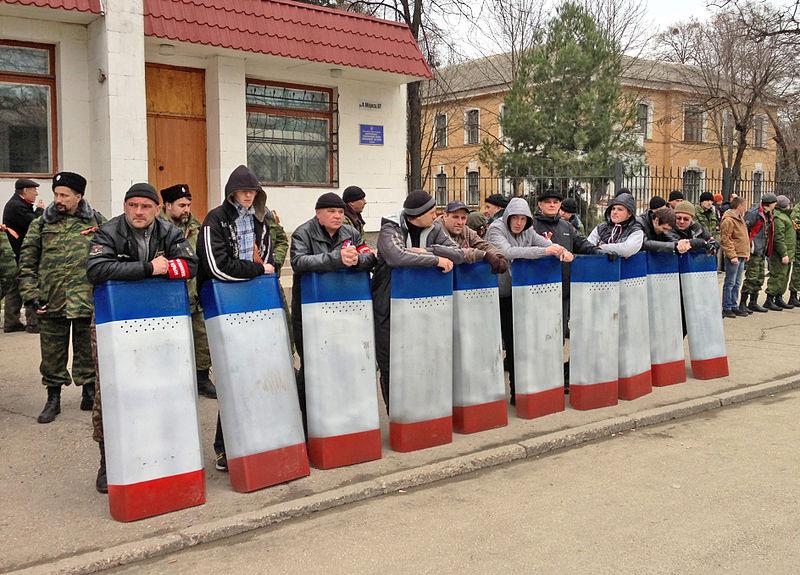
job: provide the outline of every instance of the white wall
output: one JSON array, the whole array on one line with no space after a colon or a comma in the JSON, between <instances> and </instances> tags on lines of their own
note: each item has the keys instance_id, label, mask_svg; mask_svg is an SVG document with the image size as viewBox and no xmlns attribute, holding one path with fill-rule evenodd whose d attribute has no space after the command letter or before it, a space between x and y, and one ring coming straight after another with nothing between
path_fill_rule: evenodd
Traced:
<instances>
[{"instance_id":1,"label":"white wall","mask_svg":"<svg viewBox=\"0 0 800 575\"><path fill-rule=\"evenodd\" d=\"M334 79L326 75L278 71L250 56L247 61L246 77L337 89L339 112L339 188L267 187L268 205L280 214L283 226L290 231L313 216L317 196L332 190L341 193L348 185L359 185L367 194L367 204L364 214L367 231L378 231L381 217L397 213L406 194L406 109L405 86L394 83L381 83L381 74L375 73L376 82L347 79L347 69L343 69L343 77ZM359 124L383 125L384 129L384 146L359 145ZM381 103L381 111L359 109L359 104L363 101Z\"/></svg>"},{"instance_id":2,"label":"white wall","mask_svg":"<svg viewBox=\"0 0 800 575\"><path fill-rule=\"evenodd\" d=\"M89 81L95 79L90 77L88 55L88 40L87 27L82 25L4 16L0 16L0 38L56 45L56 60L58 144L57 167L61 170L77 172L90 179L92 147L90 125ZM13 194L16 177L0 178L0 203L4 204ZM50 178L40 178L40 197L46 204L52 201ZM88 187L87 200L94 205L97 198L94 188Z\"/></svg>"}]
</instances>

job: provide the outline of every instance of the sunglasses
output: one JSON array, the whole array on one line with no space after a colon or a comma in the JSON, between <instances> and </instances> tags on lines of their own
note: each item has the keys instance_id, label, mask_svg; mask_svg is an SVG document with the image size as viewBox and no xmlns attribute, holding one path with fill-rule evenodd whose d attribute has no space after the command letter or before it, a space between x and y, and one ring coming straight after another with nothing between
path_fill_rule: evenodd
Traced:
<instances>
[{"instance_id":1,"label":"sunglasses","mask_svg":"<svg viewBox=\"0 0 800 575\"><path fill-rule=\"evenodd\" d=\"M676 221L687 222L691 221L693 219L689 216L676 216Z\"/></svg>"}]
</instances>

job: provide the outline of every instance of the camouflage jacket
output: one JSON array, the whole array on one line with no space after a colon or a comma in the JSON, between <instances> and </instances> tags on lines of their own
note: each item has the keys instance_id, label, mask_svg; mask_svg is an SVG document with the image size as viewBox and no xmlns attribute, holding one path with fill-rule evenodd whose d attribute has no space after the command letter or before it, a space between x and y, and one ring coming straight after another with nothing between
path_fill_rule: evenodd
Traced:
<instances>
[{"instance_id":1,"label":"camouflage jacket","mask_svg":"<svg viewBox=\"0 0 800 575\"><path fill-rule=\"evenodd\" d=\"M716 210L713 206L707 210L703 209L700 205L696 205L696 212L695 221L701 224L709 233L712 236L719 241L720 237L719 222Z\"/></svg>"},{"instance_id":2,"label":"camouflage jacket","mask_svg":"<svg viewBox=\"0 0 800 575\"><path fill-rule=\"evenodd\" d=\"M774 226L775 230L774 243L774 253L779 259L787 255L791 260L795 257L796 243L796 236L789 210L783 210L776 207L774 211Z\"/></svg>"},{"instance_id":3,"label":"camouflage jacket","mask_svg":"<svg viewBox=\"0 0 800 575\"><path fill-rule=\"evenodd\" d=\"M269 232L272 242L274 263L276 272L280 276L280 271L286 259L289 248L289 239L284 229L275 219L271 211L267 209L265 216L265 220L269 225Z\"/></svg>"},{"instance_id":4,"label":"camouflage jacket","mask_svg":"<svg viewBox=\"0 0 800 575\"><path fill-rule=\"evenodd\" d=\"M15 257L12 248L4 231L0 230L0 298L5 292L5 287L15 278L17 271L17 266Z\"/></svg>"},{"instance_id":5,"label":"camouflage jacket","mask_svg":"<svg viewBox=\"0 0 800 575\"><path fill-rule=\"evenodd\" d=\"M23 302L38 300L41 305L47 305L47 313L71 318L88 317L93 313L93 289L86 275L86 268L89 245L98 226L106 221L102 215L94 210L85 200L81 200L75 215L62 214L57 211L54 204L50 204L41 216L32 222L21 248L19 266L19 289Z\"/></svg>"},{"instance_id":6,"label":"camouflage jacket","mask_svg":"<svg viewBox=\"0 0 800 575\"><path fill-rule=\"evenodd\" d=\"M798 202L792 210L790 215L796 234L796 239L800 244L800 202ZM800 252L796 251L797 256Z\"/></svg>"},{"instance_id":7,"label":"camouflage jacket","mask_svg":"<svg viewBox=\"0 0 800 575\"><path fill-rule=\"evenodd\" d=\"M159 217L164 220L178 227L183 233L191 247L196 253L197 249L197 241L200 232L201 222L192 214L189 215L189 220L184 224L177 224L167 215L162 207ZM197 282L196 277L187 281L187 287L191 312L193 313L200 310L199 303L199 297L197 287Z\"/></svg>"}]
</instances>

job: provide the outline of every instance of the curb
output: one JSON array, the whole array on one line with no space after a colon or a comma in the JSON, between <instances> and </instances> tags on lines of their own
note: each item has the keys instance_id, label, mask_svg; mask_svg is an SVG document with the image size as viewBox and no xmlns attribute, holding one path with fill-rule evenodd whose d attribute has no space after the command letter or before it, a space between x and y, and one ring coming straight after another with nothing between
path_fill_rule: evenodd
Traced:
<instances>
[{"instance_id":1,"label":"curb","mask_svg":"<svg viewBox=\"0 0 800 575\"><path fill-rule=\"evenodd\" d=\"M796 374L782 379L655 408L625 416L617 417L484 450L327 491L306 497L179 530L172 533L82 554L10 572L19 575L85 575L169 554L201 544L217 541L240 534L348 504L362 501L396 491L430 484L442 480L515 461L536 457L596 440L610 437L618 433L659 424L762 397L800 388L800 375Z\"/></svg>"}]
</instances>

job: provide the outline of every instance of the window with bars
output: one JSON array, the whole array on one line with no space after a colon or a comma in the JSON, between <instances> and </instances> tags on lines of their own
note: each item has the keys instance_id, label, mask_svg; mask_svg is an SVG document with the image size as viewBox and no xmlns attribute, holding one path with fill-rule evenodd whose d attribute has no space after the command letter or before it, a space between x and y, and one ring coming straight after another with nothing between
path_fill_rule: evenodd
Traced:
<instances>
[{"instance_id":1,"label":"window with bars","mask_svg":"<svg viewBox=\"0 0 800 575\"><path fill-rule=\"evenodd\" d=\"M55 59L54 46L0 40L0 173L40 175L50 174L55 171L56 146Z\"/></svg>"},{"instance_id":2,"label":"window with bars","mask_svg":"<svg viewBox=\"0 0 800 575\"><path fill-rule=\"evenodd\" d=\"M247 143L248 165L263 183L275 185L306 185L329 186L338 184L337 169L336 122L337 118L332 90L320 88L264 82L248 79L246 89L247 119Z\"/></svg>"},{"instance_id":3,"label":"window with bars","mask_svg":"<svg viewBox=\"0 0 800 575\"><path fill-rule=\"evenodd\" d=\"M696 106L686 106L684 109L684 142L691 143L698 143L703 141L703 114L701 109Z\"/></svg>"},{"instance_id":4,"label":"window with bars","mask_svg":"<svg viewBox=\"0 0 800 575\"><path fill-rule=\"evenodd\" d=\"M440 113L434 117L434 148L447 148L447 115Z\"/></svg>"},{"instance_id":5,"label":"window with bars","mask_svg":"<svg viewBox=\"0 0 800 575\"><path fill-rule=\"evenodd\" d=\"M469 145L477 145L479 142L479 110L474 109L466 111L465 120L465 143Z\"/></svg>"},{"instance_id":6,"label":"window with bars","mask_svg":"<svg viewBox=\"0 0 800 575\"><path fill-rule=\"evenodd\" d=\"M702 171L695 169L685 169L683 176L683 192L686 199L693 202L697 201L698 196L702 190Z\"/></svg>"},{"instance_id":7,"label":"window with bars","mask_svg":"<svg viewBox=\"0 0 800 575\"><path fill-rule=\"evenodd\" d=\"M445 206L448 202L447 175L443 173L438 173L435 178L435 198L437 206Z\"/></svg>"},{"instance_id":8,"label":"window with bars","mask_svg":"<svg viewBox=\"0 0 800 575\"><path fill-rule=\"evenodd\" d=\"M764 175L763 172L755 171L752 175L752 185L754 198L758 198L763 192Z\"/></svg>"},{"instance_id":9,"label":"window with bars","mask_svg":"<svg viewBox=\"0 0 800 575\"><path fill-rule=\"evenodd\" d=\"M467 204L470 206L478 206L480 202L480 195L479 184L480 180L478 171L467 172Z\"/></svg>"}]
</instances>

